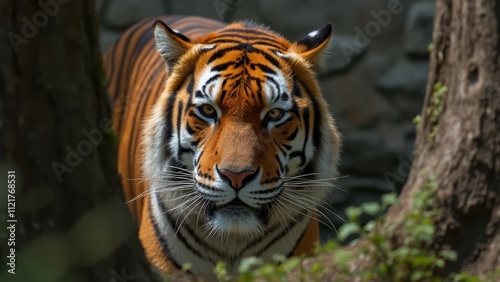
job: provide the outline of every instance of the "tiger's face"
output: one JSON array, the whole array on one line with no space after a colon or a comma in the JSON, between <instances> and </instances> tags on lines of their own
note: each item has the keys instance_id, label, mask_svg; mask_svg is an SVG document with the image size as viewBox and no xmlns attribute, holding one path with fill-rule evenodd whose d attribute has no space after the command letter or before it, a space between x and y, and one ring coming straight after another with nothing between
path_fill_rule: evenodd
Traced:
<instances>
[{"instance_id":1,"label":"tiger's face","mask_svg":"<svg viewBox=\"0 0 500 282\"><path fill-rule=\"evenodd\" d=\"M197 225L214 234L248 234L288 220L300 214L314 212L319 202L332 188L319 183L335 177L339 146L339 137L321 94L312 70L317 62L317 57L328 41L331 30L330 26L314 32L294 44L265 29L245 24L235 24L196 40L192 40L160 23L156 23L155 34L159 51L166 59L170 74L165 90L146 125L144 170L166 209L174 212L179 220L196 221Z\"/></svg>"}]
</instances>

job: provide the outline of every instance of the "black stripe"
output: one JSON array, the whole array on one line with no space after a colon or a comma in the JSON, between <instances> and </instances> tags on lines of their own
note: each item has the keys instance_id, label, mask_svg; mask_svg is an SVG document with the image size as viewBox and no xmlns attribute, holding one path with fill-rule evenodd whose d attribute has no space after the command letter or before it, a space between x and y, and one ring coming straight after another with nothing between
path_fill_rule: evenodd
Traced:
<instances>
[{"instance_id":1,"label":"black stripe","mask_svg":"<svg viewBox=\"0 0 500 282\"><path fill-rule=\"evenodd\" d=\"M123 97L124 100L123 103L125 103L129 95L127 89L123 90L121 89L122 83L126 78L127 82L130 78L130 72L129 68L134 62L133 60L129 60L129 47L134 46L129 42L133 36L143 25L138 25L133 28L125 39L125 42L123 42L123 38L116 42L116 47L121 46L120 47L124 46L124 51L123 49L122 55L118 61L120 65L116 67L119 71L117 79L115 81L116 86L117 84L116 91L116 98L122 99L120 98ZM117 131L117 134L120 134L122 130L122 125L124 124L122 120L126 111L122 111L122 117L120 120L120 125ZM126 95L120 96L120 95L123 91Z\"/></svg>"},{"instance_id":2,"label":"black stripe","mask_svg":"<svg viewBox=\"0 0 500 282\"><path fill-rule=\"evenodd\" d=\"M222 75L219 74L215 74L206 81L202 88L202 93L200 93L204 95L204 97L209 98L209 95L207 94L206 87L213 81L217 79ZM198 93L197 95L199 95Z\"/></svg>"},{"instance_id":3,"label":"black stripe","mask_svg":"<svg viewBox=\"0 0 500 282\"><path fill-rule=\"evenodd\" d=\"M240 51L245 50L246 46L241 44L237 44L239 45L231 46L226 48L215 50L214 54L211 55L207 62L207 65L213 62L214 60L219 59L225 55L227 53L225 52L234 51Z\"/></svg>"},{"instance_id":4,"label":"black stripe","mask_svg":"<svg viewBox=\"0 0 500 282\"><path fill-rule=\"evenodd\" d=\"M290 153L290 158L289 158L290 160L296 157L300 157L301 161L301 163L305 162L305 156L303 152L301 151L294 151ZM299 165L300 167L300 164Z\"/></svg>"},{"instance_id":5,"label":"black stripe","mask_svg":"<svg viewBox=\"0 0 500 282\"><path fill-rule=\"evenodd\" d=\"M194 82L194 76L192 73L188 83L186 90L190 96L191 95L193 94Z\"/></svg>"},{"instance_id":6,"label":"black stripe","mask_svg":"<svg viewBox=\"0 0 500 282\"><path fill-rule=\"evenodd\" d=\"M262 54L265 58L268 61L274 66L279 69L281 68L280 65L280 64L277 59L274 58L273 55L270 54L264 51L257 48L253 48L251 52L254 53Z\"/></svg>"},{"instance_id":7,"label":"black stripe","mask_svg":"<svg viewBox=\"0 0 500 282\"><path fill-rule=\"evenodd\" d=\"M275 237L266 245L260 251L255 254L257 257L262 255L262 253L266 251L269 247L275 243L283 237L287 235L289 231L293 228L300 222L301 222L304 217L305 210L302 210L302 212L296 215L296 216L284 230L279 234ZM296 245L298 241L296 241L292 249L295 250Z\"/></svg>"},{"instance_id":8,"label":"black stripe","mask_svg":"<svg viewBox=\"0 0 500 282\"><path fill-rule=\"evenodd\" d=\"M224 102L225 97L227 94L227 89L226 91L225 87L227 83L227 80L223 80L222 83L221 88L222 90L220 96L219 101L221 101L221 105L223 100Z\"/></svg>"},{"instance_id":9,"label":"black stripe","mask_svg":"<svg viewBox=\"0 0 500 282\"><path fill-rule=\"evenodd\" d=\"M303 231L297 240L296 239L295 245L294 243L295 248L291 248L293 249L285 256L287 257L291 257L295 251L296 250L296 246L300 243L305 234L308 229L308 227L309 223L308 223L306 228Z\"/></svg>"},{"instance_id":10,"label":"black stripe","mask_svg":"<svg viewBox=\"0 0 500 282\"><path fill-rule=\"evenodd\" d=\"M180 150L182 147L180 137L181 139L181 123L183 111L183 103L182 101L178 101L177 119L176 121L177 129L178 147L179 149L177 153L177 159L180 163L182 159L182 150Z\"/></svg>"},{"instance_id":11,"label":"black stripe","mask_svg":"<svg viewBox=\"0 0 500 282\"><path fill-rule=\"evenodd\" d=\"M140 95L138 103L136 108L132 111L130 115L132 121L139 119L135 117L143 118L144 116L143 114L147 105L147 101L153 97L154 93L147 95ZM138 146L136 146L136 143L139 142L138 138L131 138L128 151L131 157L137 155ZM136 122L132 122L131 130L130 132L133 137L139 134L135 131L140 131L140 125L142 124ZM158 79L157 76L161 69L155 69L151 75L150 75L146 85L152 84L152 79ZM133 162L129 162L129 175L134 175L135 167Z\"/></svg>"},{"instance_id":12,"label":"black stripe","mask_svg":"<svg viewBox=\"0 0 500 282\"><path fill-rule=\"evenodd\" d=\"M178 90L177 90L172 93L169 96L166 109L167 113L166 117L166 121L165 121L167 125L171 125L173 120L173 115L174 105L176 98L178 94ZM172 126L166 126L165 132L165 136L164 137L166 142L164 143L168 144L168 141L172 138L173 134L172 130Z\"/></svg>"},{"instance_id":13,"label":"black stripe","mask_svg":"<svg viewBox=\"0 0 500 282\"><path fill-rule=\"evenodd\" d=\"M184 245L184 246L194 254L200 258L205 259L198 250L191 246L183 235L181 229L176 225L175 221L172 217L170 211L164 206L163 202L159 201L158 200L161 209L162 211L166 211L162 214L166 215L167 220L170 225L170 226L174 232L177 232L175 234L178 238Z\"/></svg>"},{"instance_id":14,"label":"black stripe","mask_svg":"<svg viewBox=\"0 0 500 282\"><path fill-rule=\"evenodd\" d=\"M281 101L285 101L285 102L289 100L290 97L289 97L288 93L284 92L282 92L280 97Z\"/></svg>"},{"instance_id":15,"label":"black stripe","mask_svg":"<svg viewBox=\"0 0 500 282\"><path fill-rule=\"evenodd\" d=\"M186 124L186 131L189 133L187 134L194 135L195 132L188 122Z\"/></svg>"},{"instance_id":16,"label":"black stripe","mask_svg":"<svg viewBox=\"0 0 500 282\"><path fill-rule=\"evenodd\" d=\"M274 139L273 140L274 142L278 147L282 154L286 157L287 155L286 151L285 151L279 143Z\"/></svg>"},{"instance_id":17,"label":"black stripe","mask_svg":"<svg viewBox=\"0 0 500 282\"><path fill-rule=\"evenodd\" d=\"M287 141L291 141L295 139L298 133L298 127L296 127L294 131L286 138Z\"/></svg>"},{"instance_id":18,"label":"black stripe","mask_svg":"<svg viewBox=\"0 0 500 282\"><path fill-rule=\"evenodd\" d=\"M234 65L234 62L228 62L226 63L222 63L211 68L213 69L210 70L215 71L220 71L218 72L226 70L229 66Z\"/></svg>"},{"instance_id":19,"label":"black stripe","mask_svg":"<svg viewBox=\"0 0 500 282\"><path fill-rule=\"evenodd\" d=\"M293 89L291 95L295 97L302 97L302 94L300 89L296 78L295 77L294 82Z\"/></svg>"},{"instance_id":20,"label":"black stripe","mask_svg":"<svg viewBox=\"0 0 500 282\"><path fill-rule=\"evenodd\" d=\"M262 36L266 38L275 38L280 36L276 34L274 34L270 31L265 32L257 29L241 29L231 28L220 32L221 35L231 34L235 33L238 34L242 34L246 33L258 35Z\"/></svg>"},{"instance_id":21,"label":"black stripe","mask_svg":"<svg viewBox=\"0 0 500 282\"><path fill-rule=\"evenodd\" d=\"M304 88L309 97L312 102L312 106L314 115L313 120L313 124L314 124L312 137L313 143L316 149L316 152L321 146L321 129L322 123L321 114L320 110L319 103L316 98L312 95L309 93L311 93L308 88L304 85L302 85Z\"/></svg>"},{"instance_id":22,"label":"black stripe","mask_svg":"<svg viewBox=\"0 0 500 282\"><path fill-rule=\"evenodd\" d=\"M263 237L264 238L275 231L279 228L283 228L281 224L275 224L275 225L265 230L261 237L258 237L246 245L240 252L240 256L241 256L247 251L262 241Z\"/></svg>"},{"instance_id":23,"label":"black stripe","mask_svg":"<svg viewBox=\"0 0 500 282\"><path fill-rule=\"evenodd\" d=\"M258 67L263 71L267 73L274 74L276 74L276 72L272 69L268 67L265 65L258 63L259 64L254 64Z\"/></svg>"},{"instance_id":24,"label":"black stripe","mask_svg":"<svg viewBox=\"0 0 500 282\"><path fill-rule=\"evenodd\" d=\"M199 237L198 237L192 228L187 224L186 223L185 228L188 233L194 240L199 245L205 250L203 251L207 251L212 253L220 258L224 258L226 256L214 247L212 245L208 244L203 240ZM216 261L209 259L211 262L216 263Z\"/></svg>"},{"instance_id":25,"label":"black stripe","mask_svg":"<svg viewBox=\"0 0 500 282\"><path fill-rule=\"evenodd\" d=\"M257 45L262 46L262 45L267 46L270 50L268 51L279 52L284 52L284 46L272 40L253 40L249 42L247 42L253 45ZM218 38L218 37L214 39L207 42L207 44L237 44L242 43L242 40L227 39L223 38Z\"/></svg>"},{"instance_id":26,"label":"black stripe","mask_svg":"<svg viewBox=\"0 0 500 282\"><path fill-rule=\"evenodd\" d=\"M195 92L195 97L199 98L203 98L207 96L205 95L204 95L202 91L198 90Z\"/></svg>"},{"instance_id":27,"label":"black stripe","mask_svg":"<svg viewBox=\"0 0 500 282\"><path fill-rule=\"evenodd\" d=\"M307 108L303 110L303 119L304 125L305 131L304 129L305 134L303 147L302 150L303 157L301 159L301 163L298 165L301 166L305 165L306 158L305 157L305 153L308 140L309 136L309 121L310 115L309 108L308 110Z\"/></svg>"},{"instance_id":28,"label":"black stripe","mask_svg":"<svg viewBox=\"0 0 500 282\"><path fill-rule=\"evenodd\" d=\"M265 76L267 80L271 82L276 87L277 91L276 96L277 94L276 98L278 98L280 91L281 93L281 88L279 84L273 77L267 75Z\"/></svg>"},{"instance_id":29,"label":"black stripe","mask_svg":"<svg viewBox=\"0 0 500 282\"><path fill-rule=\"evenodd\" d=\"M205 152L206 151L202 150L199 156L197 157L199 158L193 158L193 163L196 167L197 166L201 159L201 158Z\"/></svg>"},{"instance_id":30,"label":"black stripe","mask_svg":"<svg viewBox=\"0 0 500 282\"><path fill-rule=\"evenodd\" d=\"M275 155L275 157L279 165L280 171L283 172L283 165L280 160L278 155Z\"/></svg>"},{"instance_id":31,"label":"black stripe","mask_svg":"<svg viewBox=\"0 0 500 282\"><path fill-rule=\"evenodd\" d=\"M168 245L165 238L160 234L159 228L155 221L155 217L153 216L152 209L152 205L150 202L149 209L149 219L153 227L154 233L155 233L155 237L158 238L160 246L161 246L163 252L171 264L178 269L181 269L181 265L174 259L171 253Z\"/></svg>"}]
</instances>

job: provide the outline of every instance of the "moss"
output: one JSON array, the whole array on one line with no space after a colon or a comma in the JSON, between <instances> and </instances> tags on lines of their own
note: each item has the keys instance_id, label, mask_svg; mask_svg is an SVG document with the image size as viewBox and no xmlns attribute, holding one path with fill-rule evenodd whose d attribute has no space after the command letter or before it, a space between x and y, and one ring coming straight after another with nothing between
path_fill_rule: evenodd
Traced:
<instances>
[{"instance_id":1,"label":"moss","mask_svg":"<svg viewBox=\"0 0 500 282\"><path fill-rule=\"evenodd\" d=\"M447 91L447 87L441 82L436 82L433 87L433 91L430 103L426 111L427 116L432 127L431 131L429 134L429 139L432 143L435 139L439 130L438 120L443 110L443 96Z\"/></svg>"}]
</instances>

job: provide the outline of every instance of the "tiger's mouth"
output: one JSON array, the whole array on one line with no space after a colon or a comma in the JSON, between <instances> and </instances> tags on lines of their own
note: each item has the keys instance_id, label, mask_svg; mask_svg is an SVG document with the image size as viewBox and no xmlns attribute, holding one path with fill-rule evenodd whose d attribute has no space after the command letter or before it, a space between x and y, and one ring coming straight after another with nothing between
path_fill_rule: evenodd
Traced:
<instances>
[{"instance_id":1,"label":"tiger's mouth","mask_svg":"<svg viewBox=\"0 0 500 282\"><path fill-rule=\"evenodd\" d=\"M209 204L206 210L206 214L210 225L214 228L220 231L239 233L253 231L260 226L265 226L269 221L270 211L268 207L264 206L260 208L255 208L251 207L238 198L234 198L231 202L218 206L214 203Z\"/></svg>"}]
</instances>

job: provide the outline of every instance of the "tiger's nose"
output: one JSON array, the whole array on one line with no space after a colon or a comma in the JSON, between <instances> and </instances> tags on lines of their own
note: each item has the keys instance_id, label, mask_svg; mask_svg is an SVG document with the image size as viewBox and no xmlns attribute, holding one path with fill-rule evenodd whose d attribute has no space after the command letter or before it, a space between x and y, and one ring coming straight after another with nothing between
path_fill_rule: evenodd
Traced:
<instances>
[{"instance_id":1,"label":"tiger's nose","mask_svg":"<svg viewBox=\"0 0 500 282\"><path fill-rule=\"evenodd\" d=\"M241 189L244 185L251 181L257 174L257 170L246 170L239 172L234 172L227 169L220 169L216 167L217 172L221 179L230 185L233 189L237 190Z\"/></svg>"}]
</instances>

